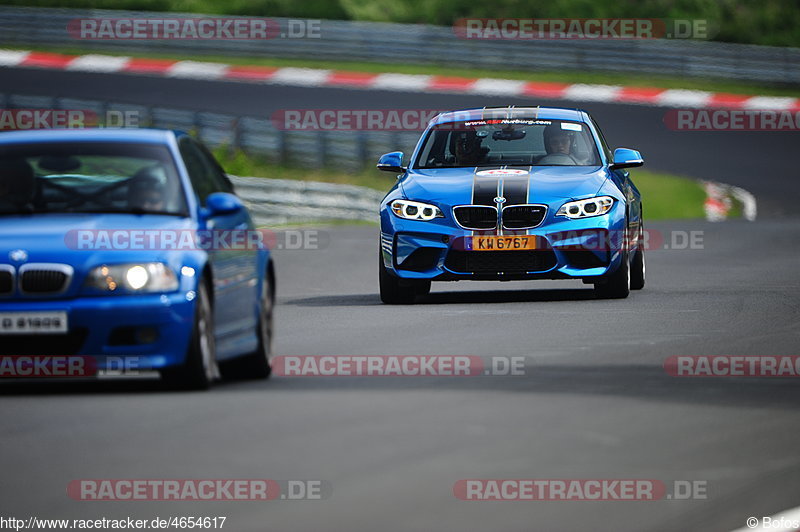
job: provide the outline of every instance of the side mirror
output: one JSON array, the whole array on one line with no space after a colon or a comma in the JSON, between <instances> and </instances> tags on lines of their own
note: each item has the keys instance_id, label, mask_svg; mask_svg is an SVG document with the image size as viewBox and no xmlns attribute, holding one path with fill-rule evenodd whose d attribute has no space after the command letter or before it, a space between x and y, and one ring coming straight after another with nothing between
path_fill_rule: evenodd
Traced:
<instances>
[{"instance_id":1,"label":"side mirror","mask_svg":"<svg viewBox=\"0 0 800 532\"><path fill-rule=\"evenodd\" d=\"M640 153L636 150L625 148L618 148L614 150L613 162L610 166L610 168L615 170L625 168L642 166L644 162Z\"/></svg>"},{"instance_id":2,"label":"side mirror","mask_svg":"<svg viewBox=\"0 0 800 532\"><path fill-rule=\"evenodd\" d=\"M387 171L397 173L402 173L406 171L406 168L402 166L403 152L393 152L387 153L381 156L378 162L377 167L378 170Z\"/></svg>"},{"instance_id":3,"label":"side mirror","mask_svg":"<svg viewBox=\"0 0 800 532\"><path fill-rule=\"evenodd\" d=\"M206 200L206 210L209 216L224 215L229 215L239 212L244 209L244 205L239 197L233 194L221 192L209 194Z\"/></svg>"}]
</instances>

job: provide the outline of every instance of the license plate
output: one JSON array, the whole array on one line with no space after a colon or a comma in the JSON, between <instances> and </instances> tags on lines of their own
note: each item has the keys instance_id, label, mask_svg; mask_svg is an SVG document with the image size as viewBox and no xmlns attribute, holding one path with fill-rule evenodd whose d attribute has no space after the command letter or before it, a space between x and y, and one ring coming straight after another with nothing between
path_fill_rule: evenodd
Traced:
<instances>
[{"instance_id":1,"label":"license plate","mask_svg":"<svg viewBox=\"0 0 800 532\"><path fill-rule=\"evenodd\" d=\"M10 313L6 312L0 313L0 335L29 334L53 334L66 333L68 330L68 322L67 313L63 311L53 311L51 312L24 312Z\"/></svg>"},{"instance_id":2,"label":"license plate","mask_svg":"<svg viewBox=\"0 0 800 532\"><path fill-rule=\"evenodd\" d=\"M472 237L472 251L495 251L536 250L536 237L532 235L493 236L478 236Z\"/></svg>"}]
</instances>

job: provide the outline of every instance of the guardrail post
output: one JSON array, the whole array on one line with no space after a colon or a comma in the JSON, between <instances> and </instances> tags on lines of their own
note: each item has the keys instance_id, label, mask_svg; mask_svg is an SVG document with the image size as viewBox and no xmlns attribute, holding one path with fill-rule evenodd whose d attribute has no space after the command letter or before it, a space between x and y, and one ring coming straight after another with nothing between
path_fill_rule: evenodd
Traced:
<instances>
[{"instance_id":1,"label":"guardrail post","mask_svg":"<svg viewBox=\"0 0 800 532\"><path fill-rule=\"evenodd\" d=\"M232 138L231 143L229 146L229 153L232 157L237 151L242 150L243 143L242 142L242 136L243 134L241 124L241 117L235 117L232 122L231 129L232 127Z\"/></svg>"},{"instance_id":2,"label":"guardrail post","mask_svg":"<svg viewBox=\"0 0 800 532\"><path fill-rule=\"evenodd\" d=\"M328 156L327 152L328 144L327 133L324 131L320 131L317 136L318 150L318 159L319 167L324 168L327 166L328 160Z\"/></svg>"},{"instance_id":3,"label":"guardrail post","mask_svg":"<svg viewBox=\"0 0 800 532\"><path fill-rule=\"evenodd\" d=\"M277 131L278 145L278 158L279 164L284 165L288 163L288 145L287 147L288 140L286 131L278 129Z\"/></svg>"},{"instance_id":4,"label":"guardrail post","mask_svg":"<svg viewBox=\"0 0 800 532\"><path fill-rule=\"evenodd\" d=\"M148 106L146 107L147 111L147 117L148 119L147 123L147 127L153 127L155 126L155 122L154 107L152 106Z\"/></svg>"},{"instance_id":5,"label":"guardrail post","mask_svg":"<svg viewBox=\"0 0 800 532\"><path fill-rule=\"evenodd\" d=\"M97 117L98 126L102 125L104 127L108 126L107 122L109 115L110 104L107 100L103 100L100 105L101 115ZM122 127L125 127L123 123Z\"/></svg>"},{"instance_id":6,"label":"guardrail post","mask_svg":"<svg viewBox=\"0 0 800 532\"><path fill-rule=\"evenodd\" d=\"M201 138L202 122L200 118L200 112L192 112L192 125L198 138Z\"/></svg>"},{"instance_id":7,"label":"guardrail post","mask_svg":"<svg viewBox=\"0 0 800 532\"><path fill-rule=\"evenodd\" d=\"M357 150L358 164L359 168L363 170L368 167L369 163L368 158L368 135L364 132L360 132L357 137Z\"/></svg>"}]
</instances>

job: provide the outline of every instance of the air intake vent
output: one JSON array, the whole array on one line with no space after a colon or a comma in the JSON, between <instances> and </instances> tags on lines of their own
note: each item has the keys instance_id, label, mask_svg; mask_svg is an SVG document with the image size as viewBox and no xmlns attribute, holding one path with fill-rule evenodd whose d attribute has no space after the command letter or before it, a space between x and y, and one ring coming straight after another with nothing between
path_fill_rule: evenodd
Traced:
<instances>
[{"instance_id":1,"label":"air intake vent","mask_svg":"<svg viewBox=\"0 0 800 532\"><path fill-rule=\"evenodd\" d=\"M73 268L67 265L55 264L27 264L20 268L20 289L23 294L36 295L52 295L64 292L67 288L73 273Z\"/></svg>"},{"instance_id":2,"label":"air intake vent","mask_svg":"<svg viewBox=\"0 0 800 532\"><path fill-rule=\"evenodd\" d=\"M518 230L534 228L541 224L547 211L547 207L543 205L517 205L505 207L502 212L503 228L511 230Z\"/></svg>"},{"instance_id":3,"label":"air intake vent","mask_svg":"<svg viewBox=\"0 0 800 532\"><path fill-rule=\"evenodd\" d=\"M497 212L496 208L487 206L458 206L454 208L454 216L461 227L472 230L490 230L496 228L497 224Z\"/></svg>"},{"instance_id":4,"label":"air intake vent","mask_svg":"<svg viewBox=\"0 0 800 532\"><path fill-rule=\"evenodd\" d=\"M0 264L0 296L9 294L13 292L14 288L14 270L10 267L6 267Z\"/></svg>"}]
</instances>

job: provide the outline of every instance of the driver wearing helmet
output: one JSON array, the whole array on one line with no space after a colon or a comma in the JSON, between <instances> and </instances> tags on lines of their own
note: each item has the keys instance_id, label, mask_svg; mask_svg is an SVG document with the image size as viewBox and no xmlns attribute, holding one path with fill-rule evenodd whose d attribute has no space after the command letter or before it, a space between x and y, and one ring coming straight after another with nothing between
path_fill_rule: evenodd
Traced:
<instances>
[{"instance_id":1,"label":"driver wearing helmet","mask_svg":"<svg viewBox=\"0 0 800 532\"><path fill-rule=\"evenodd\" d=\"M575 145L575 135L574 131L562 129L560 122L555 122L545 127L543 134L544 138L544 146L547 154L538 161L538 164L569 165L573 165L578 164L576 156L573 152Z\"/></svg>"},{"instance_id":2,"label":"driver wearing helmet","mask_svg":"<svg viewBox=\"0 0 800 532\"><path fill-rule=\"evenodd\" d=\"M460 165L473 166L481 162L488 151L488 149L481 147L481 139L474 130L468 130L457 134L455 142L455 162Z\"/></svg>"},{"instance_id":3,"label":"driver wearing helmet","mask_svg":"<svg viewBox=\"0 0 800 532\"><path fill-rule=\"evenodd\" d=\"M562 129L559 123L554 123L547 126L544 131L544 140L545 148L548 154L560 154L571 155L574 142L574 132Z\"/></svg>"},{"instance_id":4,"label":"driver wearing helmet","mask_svg":"<svg viewBox=\"0 0 800 532\"><path fill-rule=\"evenodd\" d=\"M132 208L141 209L148 211L162 211L165 207L165 192L159 178L159 173L157 168L150 167L140 170L131 180L129 187L129 203Z\"/></svg>"}]
</instances>

